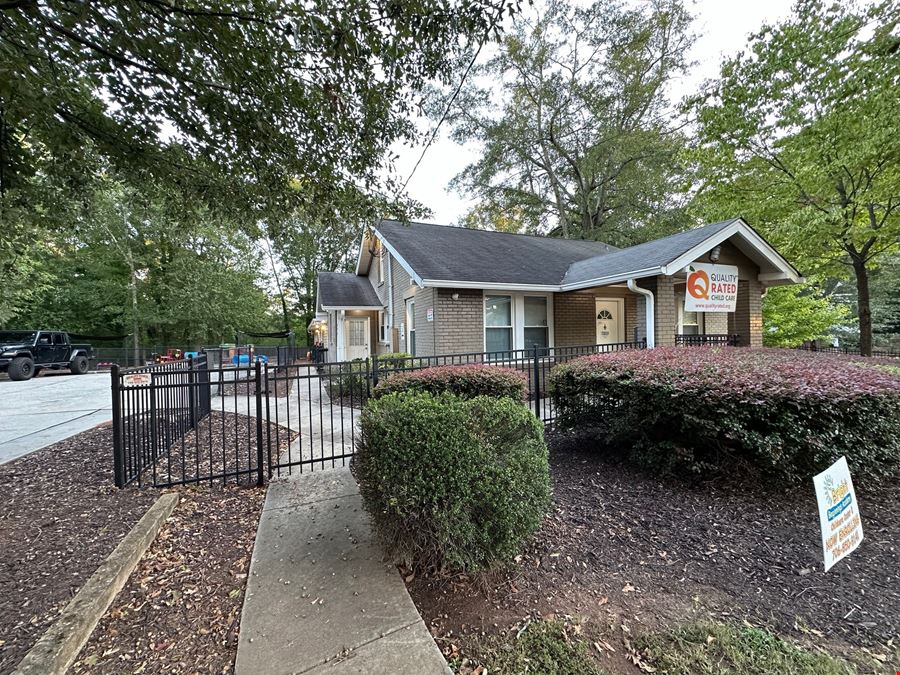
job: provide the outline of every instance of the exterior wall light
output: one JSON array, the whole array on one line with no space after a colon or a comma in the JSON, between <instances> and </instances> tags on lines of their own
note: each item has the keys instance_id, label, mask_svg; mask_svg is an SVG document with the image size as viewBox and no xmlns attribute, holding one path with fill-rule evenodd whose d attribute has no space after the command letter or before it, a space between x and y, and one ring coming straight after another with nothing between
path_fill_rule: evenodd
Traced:
<instances>
[{"instance_id":1,"label":"exterior wall light","mask_svg":"<svg viewBox=\"0 0 900 675\"><path fill-rule=\"evenodd\" d=\"M721 252L721 246L717 245L709 251L709 256L710 262L715 263L719 260Z\"/></svg>"}]
</instances>

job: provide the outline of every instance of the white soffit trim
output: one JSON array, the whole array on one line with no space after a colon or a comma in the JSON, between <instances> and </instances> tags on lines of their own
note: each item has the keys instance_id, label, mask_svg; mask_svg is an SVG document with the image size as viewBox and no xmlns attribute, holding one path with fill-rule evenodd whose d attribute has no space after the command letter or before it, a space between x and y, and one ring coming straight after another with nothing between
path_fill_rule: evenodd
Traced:
<instances>
[{"instance_id":1,"label":"white soffit trim","mask_svg":"<svg viewBox=\"0 0 900 675\"><path fill-rule=\"evenodd\" d=\"M712 248L722 243L736 234L741 236L757 250L769 263L794 283L802 283L802 278L786 259L785 259L747 224L742 219L738 219L731 225L703 241L662 268L664 275L671 276L679 272L692 262Z\"/></svg>"},{"instance_id":2,"label":"white soffit trim","mask_svg":"<svg viewBox=\"0 0 900 675\"><path fill-rule=\"evenodd\" d=\"M358 275L363 275L362 268L363 260L364 256L368 257L366 254L368 253L365 244L368 230L364 230L362 234L359 247L359 251L355 273Z\"/></svg>"},{"instance_id":3,"label":"white soffit trim","mask_svg":"<svg viewBox=\"0 0 900 675\"><path fill-rule=\"evenodd\" d=\"M446 280L423 279L423 283L425 287L446 288L477 289L507 291L557 292L561 290L559 285L517 284L481 282Z\"/></svg>"},{"instance_id":4,"label":"white soffit trim","mask_svg":"<svg viewBox=\"0 0 900 675\"><path fill-rule=\"evenodd\" d=\"M425 285L422 279L405 260L389 242L381 232L377 228L373 228L373 232L392 255L397 260L419 287L424 288Z\"/></svg>"},{"instance_id":5,"label":"white soffit trim","mask_svg":"<svg viewBox=\"0 0 900 675\"><path fill-rule=\"evenodd\" d=\"M323 309L328 311L351 310L374 311L381 311L384 309L381 305L365 306L324 306L323 304Z\"/></svg>"},{"instance_id":6,"label":"white soffit trim","mask_svg":"<svg viewBox=\"0 0 900 675\"><path fill-rule=\"evenodd\" d=\"M591 279L580 282L571 283L562 285L559 290L563 292L573 290L577 290L589 288L596 286L607 286L625 281L626 283L630 279L644 278L664 274L662 267L652 267L608 276Z\"/></svg>"}]
</instances>

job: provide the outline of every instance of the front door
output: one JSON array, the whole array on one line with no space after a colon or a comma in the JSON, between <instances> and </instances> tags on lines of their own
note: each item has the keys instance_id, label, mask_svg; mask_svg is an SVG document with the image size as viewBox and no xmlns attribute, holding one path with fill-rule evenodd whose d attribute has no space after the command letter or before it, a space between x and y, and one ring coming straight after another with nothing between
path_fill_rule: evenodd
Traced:
<instances>
[{"instance_id":1,"label":"front door","mask_svg":"<svg viewBox=\"0 0 900 675\"><path fill-rule=\"evenodd\" d=\"M366 316L361 318L348 318L345 322L345 346L346 360L365 359L369 357L369 320Z\"/></svg>"},{"instance_id":2,"label":"front door","mask_svg":"<svg viewBox=\"0 0 900 675\"><path fill-rule=\"evenodd\" d=\"M624 324L623 318L624 310L624 301L620 299L611 299L597 298L595 304L596 328L596 344L609 344L623 342Z\"/></svg>"}]
</instances>

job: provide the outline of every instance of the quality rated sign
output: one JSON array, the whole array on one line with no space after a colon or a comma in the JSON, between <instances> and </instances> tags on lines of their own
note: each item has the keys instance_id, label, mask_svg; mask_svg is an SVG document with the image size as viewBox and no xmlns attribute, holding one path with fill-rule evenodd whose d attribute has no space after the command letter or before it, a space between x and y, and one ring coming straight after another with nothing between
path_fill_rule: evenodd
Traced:
<instances>
[{"instance_id":1,"label":"quality rated sign","mask_svg":"<svg viewBox=\"0 0 900 675\"><path fill-rule=\"evenodd\" d=\"M825 567L826 571L857 548L863 539L863 530L852 481L845 457L841 458L827 469L813 478L819 509Z\"/></svg>"}]
</instances>

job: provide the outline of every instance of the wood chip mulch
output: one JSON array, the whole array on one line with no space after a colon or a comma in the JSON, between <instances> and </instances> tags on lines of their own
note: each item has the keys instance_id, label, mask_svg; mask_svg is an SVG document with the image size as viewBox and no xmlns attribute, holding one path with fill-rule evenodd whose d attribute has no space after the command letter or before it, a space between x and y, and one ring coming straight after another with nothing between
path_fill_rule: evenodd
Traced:
<instances>
[{"instance_id":1,"label":"wood chip mulch","mask_svg":"<svg viewBox=\"0 0 900 675\"><path fill-rule=\"evenodd\" d=\"M856 484L865 534L862 545L826 574L823 569L818 513L812 483L786 490L741 474L730 482L691 484L675 478L654 477L600 457L567 438L551 438L551 469L555 492L553 511L536 537L512 567L482 578L416 579L409 586L415 602L436 638L501 632L528 616L567 615L588 617L608 626L624 623L651 630L689 620L698 612L721 620L752 620L786 634L803 635L857 649L877 647L888 654L900 641L900 506L895 483L874 484L861 480Z\"/></svg>"},{"instance_id":2,"label":"wood chip mulch","mask_svg":"<svg viewBox=\"0 0 900 675\"><path fill-rule=\"evenodd\" d=\"M167 453L159 458L156 464L145 469L141 477L141 483L160 486L214 476L218 482L253 484L257 481L258 456L257 449L257 418L237 413L214 411L198 422L197 426L173 444ZM272 422L264 422L262 428L264 466L269 453L276 463L280 455L300 433Z\"/></svg>"},{"instance_id":3,"label":"wood chip mulch","mask_svg":"<svg viewBox=\"0 0 900 675\"><path fill-rule=\"evenodd\" d=\"M265 489L228 486L180 489L181 501L96 629L70 672L77 673L224 673L233 671L241 611L249 566Z\"/></svg>"},{"instance_id":4,"label":"wood chip mulch","mask_svg":"<svg viewBox=\"0 0 900 675\"><path fill-rule=\"evenodd\" d=\"M118 544L158 496L159 492L118 489L114 487L112 473L112 436L110 428L97 428L80 434L0 466L0 632L0 673L10 672L56 618L61 610Z\"/></svg>"}]
</instances>

